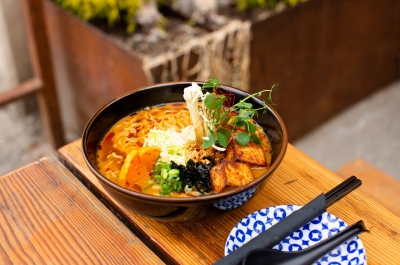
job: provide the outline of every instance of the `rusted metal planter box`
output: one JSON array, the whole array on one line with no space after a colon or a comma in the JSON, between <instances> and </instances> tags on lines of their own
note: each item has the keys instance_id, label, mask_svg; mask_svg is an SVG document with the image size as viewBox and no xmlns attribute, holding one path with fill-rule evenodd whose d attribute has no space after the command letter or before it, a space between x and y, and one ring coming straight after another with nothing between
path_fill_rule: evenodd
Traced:
<instances>
[{"instance_id":1,"label":"rusted metal planter box","mask_svg":"<svg viewBox=\"0 0 400 265\"><path fill-rule=\"evenodd\" d=\"M279 84L273 96L277 110L285 121L291 142L349 106L387 84L399 78L400 26L400 2L387 0L312 0L252 24L252 34L250 62L250 93L271 87L275 83ZM89 118L104 104L125 93L146 86L150 83L142 69L142 60L133 52L129 52L114 44L105 33L65 12L49 0L44 0L47 23L51 45L63 119L68 128L80 133Z\"/></svg>"},{"instance_id":2,"label":"rusted metal planter box","mask_svg":"<svg viewBox=\"0 0 400 265\"><path fill-rule=\"evenodd\" d=\"M276 105L275 109L280 113L288 128L289 140L292 141L301 136L371 93L400 78L400 1L382 0L312 0L258 23L253 23L252 30L253 38L251 46L251 87L255 92L276 83L280 84L273 96Z\"/></svg>"},{"instance_id":3,"label":"rusted metal planter box","mask_svg":"<svg viewBox=\"0 0 400 265\"><path fill-rule=\"evenodd\" d=\"M50 0L44 0L44 6L56 79L57 87L59 95L62 118L67 131L74 131L80 134L90 117L105 104L124 93L149 85L148 81L142 69L142 60L136 55L125 50L118 46L103 32L93 26L78 19L74 16L66 12Z\"/></svg>"}]
</instances>

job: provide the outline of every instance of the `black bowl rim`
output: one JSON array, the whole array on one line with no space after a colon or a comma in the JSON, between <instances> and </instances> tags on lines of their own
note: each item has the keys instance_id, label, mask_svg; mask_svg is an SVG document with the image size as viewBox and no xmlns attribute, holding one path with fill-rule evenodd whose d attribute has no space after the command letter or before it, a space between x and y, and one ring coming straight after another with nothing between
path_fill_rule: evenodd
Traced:
<instances>
[{"instance_id":1,"label":"black bowl rim","mask_svg":"<svg viewBox=\"0 0 400 265\"><path fill-rule=\"evenodd\" d=\"M148 90L161 87L175 85L185 85L189 86L193 83L196 83L201 86L205 82L192 81L194 82L168 82L144 87L138 90L132 91L112 100L97 111L90 119L87 123L84 129L82 139L82 149L85 162L89 168L99 181L100 181L111 188L115 189L124 194L124 196L134 197L141 200L147 200L155 202L173 203L180 204L197 203L213 201L218 201L224 198L229 197L256 186L262 182L275 171L282 161L286 153L288 142L288 137L286 127L282 119L276 111L272 107L268 106L269 110L275 117L277 119L282 130L282 148L271 167L262 176L253 181L248 184L221 192L204 196L190 197L172 197L156 196L133 191L122 187L109 180L98 172L92 165L89 160L87 151L85 147L89 130L92 124L104 109L123 98L139 92L143 90ZM249 94L248 92L229 86L221 84L222 87L233 89L240 93Z\"/></svg>"}]
</instances>

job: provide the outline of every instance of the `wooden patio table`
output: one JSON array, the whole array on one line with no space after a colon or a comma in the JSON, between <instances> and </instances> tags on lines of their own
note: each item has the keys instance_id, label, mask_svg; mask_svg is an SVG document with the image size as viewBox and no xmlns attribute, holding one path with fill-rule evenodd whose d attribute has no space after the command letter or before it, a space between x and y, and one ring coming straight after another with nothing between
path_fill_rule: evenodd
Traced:
<instances>
[{"instance_id":1,"label":"wooden patio table","mask_svg":"<svg viewBox=\"0 0 400 265\"><path fill-rule=\"evenodd\" d=\"M341 182L341 178L289 144L286 154L281 164L273 174L267 179L267 183L261 192L240 208L230 211L226 215L206 221L194 223L166 223L158 221L133 213L122 206L107 194L85 163L81 149L81 141L77 140L59 149L59 157L63 164L79 179L134 233L167 264L211 264L223 257L225 243L228 235L232 228L243 218L254 211L271 206L288 204L303 205L318 195L329 190ZM363 220L370 232L359 235L364 245L368 264L400 264L400 217L389 210L359 190L355 190L343 199L328 208L328 211L349 224Z\"/></svg>"},{"instance_id":2,"label":"wooden patio table","mask_svg":"<svg viewBox=\"0 0 400 265\"><path fill-rule=\"evenodd\" d=\"M0 177L0 264L109 264L164 264L161 259L157 256L122 223L67 169L60 162L55 156L46 156L35 162Z\"/></svg>"}]
</instances>

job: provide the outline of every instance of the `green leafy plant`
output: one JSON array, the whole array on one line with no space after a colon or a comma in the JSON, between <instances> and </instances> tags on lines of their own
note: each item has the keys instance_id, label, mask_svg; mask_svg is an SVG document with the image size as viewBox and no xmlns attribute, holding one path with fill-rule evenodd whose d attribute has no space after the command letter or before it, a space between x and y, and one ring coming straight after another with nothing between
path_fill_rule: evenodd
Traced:
<instances>
[{"instance_id":1,"label":"green leafy plant","mask_svg":"<svg viewBox=\"0 0 400 265\"><path fill-rule=\"evenodd\" d=\"M126 24L126 31L130 33L134 32L137 26L137 23L135 19L136 15L141 7L146 3L152 2L156 3L159 8L164 5L171 6L174 0L52 0L67 11L75 15L85 21L92 21L98 19L104 19L108 21L109 26L113 26L117 21L124 21ZM278 3L282 2L287 6L292 6L307 0L236 0L235 4L238 11L245 11L257 8L264 8L274 10ZM168 20L164 16L155 22L155 26L164 29ZM196 25L196 21L193 20L189 21L192 25Z\"/></svg>"},{"instance_id":2,"label":"green leafy plant","mask_svg":"<svg viewBox=\"0 0 400 265\"><path fill-rule=\"evenodd\" d=\"M282 3L286 6L294 6L298 4L299 3L307 1L305 0L236 0L236 6L239 11L245 11L258 8L275 10L275 9L278 4L278 3Z\"/></svg>"},{"instance_id":3,"label":"green leafy plant","mask_svg":"<svg viewBox=\"0 0 400 265\"><path fill-rule=\"evenodd\" d=\"M276 84L271 87L271 89L258 92L248 96L237 103L233 105L233 94L228 93L224 93L219 89L220 85L217 79L210 79L209 82L202 86L203 89L212 88L213 92L206 95L204 102L205 108L201 111L203 111L208 120L208 139L203 141L202 146L203 148L207 148L213 145L217 144L223 147L227 147L232 133L235 133L237 142L241 145L246 145L251 141L257 144L262 144L256 133L256 126L252 121L258 114L259 110L266 114L269 104L273 104L272 99L272 91ZM251 98L260 98L265 92L269 92L268 99L268 104L265 101L261 100L262 106L258 108L254 109L252 104L246 101Z\"/></svg>"},{"instance_id":4,"label":"green leafy plant","mask_svg":"<svg viewBox=\"0 0 400 265\"><path fill-rule=\"evenodd\" d=\"M134 31L136 27L135 16L139 9L147 0L53 0L58 4L64 9L70 12L83 20L87 21L97 19L106 19L111 27L118 21L123 20L126 22L127 26L126 30L129 34Z\"/></svg>"}]
</instances>

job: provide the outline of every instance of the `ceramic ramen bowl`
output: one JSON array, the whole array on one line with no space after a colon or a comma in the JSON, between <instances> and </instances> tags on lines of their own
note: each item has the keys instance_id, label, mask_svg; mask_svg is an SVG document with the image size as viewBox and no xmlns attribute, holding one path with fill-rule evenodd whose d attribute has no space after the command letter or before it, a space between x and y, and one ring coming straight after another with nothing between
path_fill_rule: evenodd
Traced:
<instances>
[{"instance_id":1,"label":"ceramic ramen bowl","mask_svg":"<svg viewBox=\"0 0 400 265\"><path fill-rule=\"evenodd\" d=\"M96 148L102 138L113 125L123 118L137 111L149 106L153 106L167 103L184 102L183 95L183 90L192 84L188 82L179 82L177 83L169 83L151 86L125 95L112 101L99 110L89 121L84 130L82 140L83 152L86 163L104 188L115 200L128 209L138 214L144 215L161 221L172 222L193 222L212 218L239 207L255 196L265 183L266 179L274 172L281 162L286 152L288 141L285 125L275 110L269 108L266 114L259 113L256 122L262 127L270 142L272 150L272 160L270 168L258 178L246 185L206 196L178 198L174 197L157 196L145 194L124 188L112 182L98 172L96 165ZM224 89L234 93L236 102L248 96L246 92L227 86L223 86ZM253 98L247 102L253 103L254 108L263 106L260 100ZM198 83L201 87L203 83Z\"/></svg>"}]
</instances>

